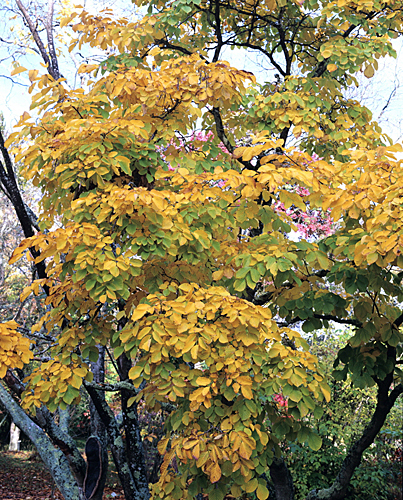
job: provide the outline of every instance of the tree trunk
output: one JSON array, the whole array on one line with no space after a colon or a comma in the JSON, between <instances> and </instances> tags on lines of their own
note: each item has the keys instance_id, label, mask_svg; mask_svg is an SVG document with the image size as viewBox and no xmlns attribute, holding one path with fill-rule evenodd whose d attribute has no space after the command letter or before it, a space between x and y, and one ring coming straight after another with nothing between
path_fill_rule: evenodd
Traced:
<instances>
[{"instance_id":1,"label":"tree trunk","mask_svg":"<svg viewBox=\"0 0 403 500\"><path fill-rule=\"evenodd\" d=\"M276 500L294 500L294 492L293 481L290 473L288 468L285 463L283 458L275 458L270 466L270 476L274 485L276 496Z\"/></svg>"},{"instance_id":2,"label":"tree trunk","mask_svg":"<svg viewBox=\"0 0 403 500\"><path fill-rule=\"evenodd\" d=\"M84 386L89 394L105 426L109 436L110 447L117 471L127 500L149 500L150 496L149 490L147 484L147 489L139 489L136 480L138 478L133 477L132 470L129 463L124 442L114 415L108 404L106 403L105 398L100 395L100 391L84 380Z\"/></svg>"},{"instance_id":3,"label":"tree trunk","mask_svg":"<svg viewBox=\"0 0 403 500\"><path fill-rule=\"evenodd\" d=\"M148 481L145 463L144 449L140 432L137 410L137 405L135 402L128 408L128 401L132 395L129 391L121 390L121 398L123 421L125 431L126 445L126 451L132 474L135 480L137 486L142 497L146 498L149 493ZM128 374L132 364L131 360L123 353L118 359L118 363L121 381L130 381Z\"/></svg>"},{"instance_id":4,"label":"tree trunk","mask_svg":"<svg viewBox=\"0 0 403 500\"><path fill-rule=\"evenodd\" d=\"M59 425L56 424L53 416L45 406L42 406L36 410L36 416L33 422L48 435L53 445L62 451L67 459L80 491L82 488L85 475L86 466L85 462L74 440L68 432L69 417L69 410L59 410ZM3 380L11 391L18 397L21 397L24 387L21 381L15 376L11 370L8 370Z\"/></svg>"},{"instance_id":5,"label":"tree trunk","mask_svg":"<svg viewBox=\"0 0 403 500\"><path fill-rule=\"evenodd\" d=\"M386 376L384 380L378 382L377 405L371 420L365 428L361 436L350 448L344 460L337 476L330 488L311 491L306 498L306 500L344 500L348 486L356 468L360 464L363 452L372 444L382 427L388 414L393 406L396 400L403 392L403 384L397 385L389 395L389 389L393 381L393 372Z\"/></svg>"},{"instance_id":6,"label":"tree trunk","mask_svg":"<svg viewBox=\"0 0 403 500\"><path fill-rule=\"evenodd\" d=\"M68 461L62 452L54 446L43 430L36 424L29 417L0 383L0 400L16 425L25 433L35 446L45 465L50 472L57 486L65 500L84 500L82 492L77 483L70 469Z\"/></svg>"},{"instance_id":7,"label":"tree trunk","mask_svg":"<svg viewBox=\"0 0 403 500\"><path fill-rule=\"evenodd\" d=\"M89 407L91 418L91 438L96 438L100 444L99 469L99 476L96 491L91 495L91 500L102 500L106 479L108 467L108 438L105 426L100 417L92 400L90 399ZM105 381L105 347L98 345L99 355L97 362L91 362L91 371L94 376L93 382L103 384ZM89 458L87 455L87 477L89 472ZM105 400L105 394L102 393L98 395Z\"/></svg>"},{"instance_id":8,"label":"tree trunk","mask_svg":"<svg viewBox=\"0 0 403 500\"><path fill-rule=\"evenodd\" d=\"M10 428L10 436L9 447L9 451L20 451L20 431L19 427L16 426L14 422L12 422Z\"/></svg>"}]
</instances>

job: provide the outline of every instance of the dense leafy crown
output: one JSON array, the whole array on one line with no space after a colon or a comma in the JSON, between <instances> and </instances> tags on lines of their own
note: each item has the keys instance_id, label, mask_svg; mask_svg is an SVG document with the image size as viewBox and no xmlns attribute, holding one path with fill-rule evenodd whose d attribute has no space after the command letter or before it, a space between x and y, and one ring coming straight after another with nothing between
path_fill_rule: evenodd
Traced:
<instances>
[{"instance_id":1,"label":"dense leafy crown","mask_svg":"<svg viewBox=\"0 0 403 500\"><path fill-rule=\"evenodd\" d=\"M358 69L371 78L381 56L394 53L390 40L402 26L401 2L368 0L308 1L153 1L141 21L116 20L107 12L96 18L85 12L61 21L74 26L78 44L108 49L112 54L99 66L82 65L81 72L91 77L85 89L70 90L64 83L30 70L34 107L41 113L39 123L25 113L9 143L29 137L19 153L27 176L43 190L41 232L23 242L13 255L16 261L28 247L36 246L47 265L48 279L36 280L27 294L46 284L51 290L45 302L51 307L36 328L61 332L50 361L37 367L30 377L23 404L31 408L45 403L52 409L78 401L82 378L91 379L88 362L97 358L97 344L112 346L116 358L125 354L134 361L129 375L148 407L157 408L166 400L175 404L160 451L166 453L160 481L153 487L156 498L187 498L203 489L211 499L222 498L230 483L232 495L255 491L260 500L269 495L261 476L277 451L279 438L298 439L317 450L321 440L302 420L330 392L315 358L294 325L302 322L305 333L318 329L335 316L356 325L351 341L339 356L338 378L351 373L358 386L370 385L394 369L402 337L396 322L401 310L392 303L402 299L402 202L403 168L393 155L400 147L391 146L366 108L344 96L346 87L355 83ZM275 80L257 84L253 73L237 69L220 57L223 46L257 49L279 73ZM295 221L286 210L275 209L279 202L287 209L332 211L334 233L319 241L294 237ZM1 325L7 339L0 356L28 361L26 342L16 337L15 324ZM194 130L214 131L215 140L199 140ZM288 398L288 409L276 403L274 395L281 393ZM181 475L168 467L175 455ZM293 136L295 148L286 142Z\"/></svg>"}]
</instances>

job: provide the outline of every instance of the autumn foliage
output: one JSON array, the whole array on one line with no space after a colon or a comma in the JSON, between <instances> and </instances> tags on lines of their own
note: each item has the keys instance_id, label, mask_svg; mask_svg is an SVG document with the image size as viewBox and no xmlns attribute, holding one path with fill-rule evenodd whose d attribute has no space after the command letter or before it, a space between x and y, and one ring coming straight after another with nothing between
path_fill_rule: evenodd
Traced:
<instances>
[{"instance_id":1,"label":"autumn foliage","mask_svg":"<svg viewBox=\"0 0 403 500\"><path fill-rule=\"evenodd\" d=\"M399 387L401 344L402 213L403 165L394 156L402 147L390 144L365 107L343 96L359 69L369 78L377 68L377 58L394 52L390 40L401 29L402 13L393 2L339 0L335 2L296 1L216 2L178 0L173 2L151 1L149 13L138 21L116 20L107 12L95 17L84 11L62 20L61 26L71 26L77 38L72 45L98 47L111 53L102 64L82 65L81 72L88 76L86 88L71 89L61 80L29 70L33 107L40 116L39 121L25 113L7 144L19 148L17 157L25 166L24 174L42 191L40 232L22 242L11 259L14 263L31 247L40 252L34 263L46 262L46 277L35 281L22 297L47 289L47 312L33 328L58 338L48 360L35 366L28 378L22 404L28 412L45 404L52 411L80 401L80 386L92 387L91 362L97 361L99 346L108 346L121 369L119 377L133 388L122 393L127 415L143 400L151 412L167 404L173 405L158 449L164 456L159 481L150 488L153 498L189 499L203 491L213 500L256 493L258 500L269 498L265 474L280 455L280 440L297 440L318 451L322 439L303 419L308 415L321 416L320 401L330 400L330 388L300 329L309 334L335 320L354 327L350 341L337 357L336 377L350 377L357 386ZM258 85L254 75L220 58L225 44L259 50L280 72L277 80ZM0 370L30 361L29 341L17 334L15 323L0 325L6 341L0 346L0 357L7 360ZM194 135L201 128L210 140ZM290 137L298 141L296 147L287 144Z\"/></svg>"}]
</instances>

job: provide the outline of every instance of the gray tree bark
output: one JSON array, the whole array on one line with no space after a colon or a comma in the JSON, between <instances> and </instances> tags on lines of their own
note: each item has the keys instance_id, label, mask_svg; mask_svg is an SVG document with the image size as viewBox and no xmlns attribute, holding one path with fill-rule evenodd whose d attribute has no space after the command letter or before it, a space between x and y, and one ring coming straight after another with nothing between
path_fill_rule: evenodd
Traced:
<instances>
[{"instance_id":1,"label":"gray tree bark","mask_svg":"<svg viewBox=\"0 0 403 500\"><path fill-rule=\"evenodd\" d=\"M65 500L84 500L81 489L78 486L76 479L72 473L67 459L61 451L55 447L49 438L45 433L21 408L18 404L7 391L0 382L0 398L4 406L14 422L28 437L36 447L39 454L45 465L49 470L57 486Z\"/></svg>"},{"instance_id":2,"label":"gray tree bark","mask_svg":"<svg viewBox=\"0 0 403 500\"><path fill-rule=\"evenodd\" d=\"M91 435L97 438L101 445L101 474L96 492L91 496L91 500L102 500L106 479L108 467L108 438L105 426L101 419L95 406L92 400L90 399L89 407L91 418ZM94 376L94 382L103 384L105 381L105 347L98 345L99 355L97 362L91 362L91 371ZM105 393L101 393L99 396L105 400Z\"/></svg>"}]
</instances>

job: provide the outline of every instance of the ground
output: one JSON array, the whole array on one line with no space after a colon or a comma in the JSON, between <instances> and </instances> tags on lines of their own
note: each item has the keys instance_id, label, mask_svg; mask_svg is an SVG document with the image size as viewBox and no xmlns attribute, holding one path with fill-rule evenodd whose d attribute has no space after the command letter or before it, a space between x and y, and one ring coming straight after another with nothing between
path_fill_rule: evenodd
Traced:
<instances>
[{"instance_id":1,"label":"ground","mask_svg":"<svg viewBox=\"0 0 403 500\"><path fill-rule=\"evenodd\" d=\"M13 452L6 452L2 451L0 454L0 500L62 500L62 497L55 486L49 473L44 466L40 458L36 452L29 451ZM118 482L115 471L111 470L108 473L107 486L104 493L104 499L124 500L124 496Z\"/></svg>"}]
</instances>

